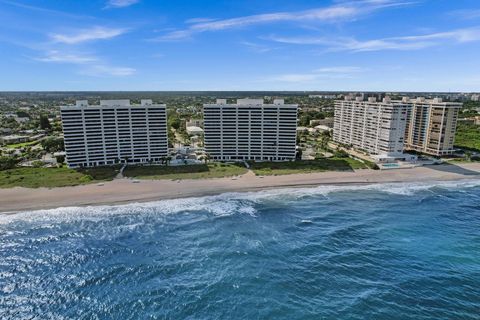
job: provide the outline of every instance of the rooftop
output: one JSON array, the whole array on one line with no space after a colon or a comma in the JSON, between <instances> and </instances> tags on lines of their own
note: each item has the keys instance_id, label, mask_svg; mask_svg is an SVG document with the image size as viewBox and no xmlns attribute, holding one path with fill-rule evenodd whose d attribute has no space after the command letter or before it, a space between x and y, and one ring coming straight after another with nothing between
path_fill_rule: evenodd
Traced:
<instances>
[{"instance_id":1,"label":"rooftop","mask_svg":"<svg viewBox=\"0 0 480 320\"><path fill-rule=\"evenodd\" d=\"M267 105L263 99L252 99L246 98L244 99L237 99L236 103L232 104L227 104L227 99L217 99L215 104L205 104L208 105L219 105L240 106L273 106L271 105L281 106L285 105L286 106L296 106L296 104L286 104L284 103L284 99L274 99L273 104L267 103Z\"/></svg>"},{"instance_id":2,"label":"rooftop","mask_svg":"<svg viewBox=\"0 0 480 320\"><path fill-rule=\"evenodd\" d=\"M120 99L116 100L100 100L100 103L97 105L90 105L88 101L89 100L77 100L75 105L73 107L72 105L68 106L62 106L62 108L91 107L119 107L142 106L165 106L162 104L153 104L152 100L150 99L142 99L140 105L135 104L131 104L131 101L128 99Z\"/></svg>"},{"instance_id":3,"label":"rooftop","mask_svg":"<svg viewBox=\"0 0 480 320\"><path fill-rule=\"evenodd\" d=\"M363 97L345 96L344 100L337 100L340 101L349 101L364 102L380 104L415 104L413 103L422 104L430 104L455 107L460 107L464 104L460 103L443 101L443 99L441 98L427 99L423 97L418 97L414 99L410 99L409 97L403 97L402 100L392 100L388 95L380 101L375 97L369 97L365 101Z\"/></svg>"}]
</instances>

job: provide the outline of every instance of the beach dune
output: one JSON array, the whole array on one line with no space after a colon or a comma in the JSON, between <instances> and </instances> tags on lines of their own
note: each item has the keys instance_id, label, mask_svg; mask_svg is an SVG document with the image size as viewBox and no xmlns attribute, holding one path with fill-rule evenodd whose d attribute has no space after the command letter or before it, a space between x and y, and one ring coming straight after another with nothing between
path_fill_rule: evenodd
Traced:
<instances>
[{"instance_id":1,"label":"beach dune","mask_svg":"<svg viewBox=\"0 0 480 320\"><path fill-rule=\"evenodd\" d=\"M317 173L259 177L250 172L236 179L228 178L201 180L183 180L179 181L163 180L142 180L138 183L133 183L132 179L118 179L99 185L95 184L48 189L44 188L32 189L22 188L0 189L0 213L7 213L72 206L119 204L131 202L140 202L178 198L211 195L229 192L242 192L287 187L297 187L314 186L330 184L356 184L410 182L447 181L469 179L480 179L480 163L467 163L459 165L443 165L427 166L408 169L397 169L380 171L368 170L360 170L352 172L321 172Z\"/></svg>"}]
</instances>

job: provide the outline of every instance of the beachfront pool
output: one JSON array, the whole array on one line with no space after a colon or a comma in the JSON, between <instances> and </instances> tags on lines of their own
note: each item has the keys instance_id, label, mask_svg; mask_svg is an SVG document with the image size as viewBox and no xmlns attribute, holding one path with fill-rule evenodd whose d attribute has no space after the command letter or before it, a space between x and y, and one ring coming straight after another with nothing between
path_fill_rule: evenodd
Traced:
<instances>
[{"instance_id":1,"label":"beachfront pool","mask_svg":"<svg viewBox=\"0 0 480 320\"><path fill-rule=\"evenodd\" d=\"M381 165L386 168L396 168L400 167L400 165L396 163L388 163Z\"/></svg>"}]
</instances>

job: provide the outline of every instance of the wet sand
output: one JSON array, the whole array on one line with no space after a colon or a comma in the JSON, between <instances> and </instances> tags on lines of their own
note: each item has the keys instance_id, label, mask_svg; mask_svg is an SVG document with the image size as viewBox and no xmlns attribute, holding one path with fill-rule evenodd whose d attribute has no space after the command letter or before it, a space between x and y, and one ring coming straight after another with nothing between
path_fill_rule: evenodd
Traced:
<instances>
[{"instance_id":1,"label":"wet sand","mask_svg":"<svg viewBox=\"0 0 480 320\"><path fill-rule=\"evenodd\" d=\"M9 189L0 189L0 213L11 213L34 210L73 206L102 205L112 205L133 202L142 202L158 200L211 195L229 192L241 192L254 191L277 188L329 185L362 184L379 183L446 181L472 179L480 179L480 163L467 163L463 164L429 166L407 169L398 169L378 171L370 170L358 170L354 172L323 172L317 173L259 177L250 172L236 179L228 178L172 181L168 180L142 180L138 183L133 183L132 179L117 179L102 185L92 184L72 187L31 189L18 187Z\"/></svg>"}]
</instances>

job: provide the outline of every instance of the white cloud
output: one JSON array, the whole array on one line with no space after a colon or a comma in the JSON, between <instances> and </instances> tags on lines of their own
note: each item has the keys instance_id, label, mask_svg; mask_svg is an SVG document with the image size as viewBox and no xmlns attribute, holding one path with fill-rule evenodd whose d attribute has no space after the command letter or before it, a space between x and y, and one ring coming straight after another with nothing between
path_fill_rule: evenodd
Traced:
<instances>
[{"instance_id":1,"label":"white cloud","mask_svg":"<svg viewBox=\"0 0 480 320\"><path fill-rule=\"evenodd\" d=\"M242 41L244 42L240 42L240 44L246 47L251 51L255 52L256 53L264 53L269 52L276 49L262 44L254 43L247 41Z\"/></svg>"},{"instance_id":2,"label":"white cloud","mask_svg":"<svg viewBox=\"0 0 480 320\"><path fill-rule=\"evenodd\" d=\"M347 79L354 78L356 74L367 71L368 69L359 67L349 66L338 66L334 67L326 67L317 69L307 73L291 74L286 74L278 75L267 78L263 80L269 82L273 81L278 82L301 83L305 83L312 82L316 81L320 79Z\"/></svg>"},{"instance_id":3,"label":"white cloud","mask_svg":"<svg viewBox=\"0 0 480 320\"><path fill-rule=\"evenodd\" d=\"M189 24L202 23L215 21L215 19L207 18L193 18L185 21L185 23Z\"/></svg>"},{"instance_id":4,"label":"white cloud","mask_svg":"<svg viewBox=\"0 0 480 320\"><path fill-rule=\"evenodd\" d=\"M73 14L57 10L54 10L36 6L24 4L19 2L12 1L6 0L1 0L2 4L4 4L31 11L35 11L54 16L57 16L71 18L76 19L91 18L90 16L86 16Z\"/></svg>"},{"instance_id":5,"label":"white cloud","mask_svg":"<svg viewBox=\"0 0 480 320\"><path fill-rule=\"evenodd\" d=\"M82 70L78 73L85 75L92 76L99 76L97 77L108 76L121 77L133 75L136 71L136 69L127 67L119 67L104 65L92 65L91 67L84 69L86 70Z\"/></svg>"},{"instance_id":6,"label":"white cloud","mask_svg":"<svg viewBox=\"0 0 480 320\"><path fill-rule=\"evenodd\" d=\"M89 41L110 39L118 36L125 33L127 29L115 28L97 27L93 27L89 29L84 29L77 32L73 34L65 35L67 34L53 34L49 36L56 42L68 44L76 44Z\"/></svg>"},{"instance_id":7,"label":"white cloud","mask_svg":"<svg viewBox=\"0 0 480 320\"><path fill-rule=\"evenodd\" d=\"M320 73L325 73L350 74L354 73L363 72L367 70L367 69L359 67L349 66L339 66L337 67L326 67L315 70L315 72Z\"/></svg>"},{"instance_id":8,"label":"white cloud","mask_svg":"<svg viewBox=\"0 0 480 320\"><path fill-rule=\"evenodd\" d=\"M92 56L75 54L64 53L54 50L47 52L43 57L35 58L33 59L37 61L49 63L64 63L68 64L79 65L81 68L78 73L84 75L100 77L103 76L109 76L120 77L133 75L136 71L134 68L113 66L109 65L97 58Z\"/></svg>"},{"instance_id":9,"label":"white cloud","mask_svg":"<svg viewBox=\"0 0 480 320\"><path fill-rule=\"evenodd\" d=\"M80 64L85 64L97 61L96 57L82 55L74 54L62 53L58 51L54 50L49 52L43 57L37 58L35 58L35 60L43 62L65 63Z\"/></svg>"},{"instance_id":10,"label":"white cloud","mask_svg":"<svg viewBox=\"0 0 480 320\"><path fill-rule=\"evenodd\" d=\"M421 49L435 46L480 41L480 27L460 29L444 32L432 33L424 35L420 35L386 38L361 41L353 38L333 39L322 37L281 37L273 36L265 38L276 42L289 44L308 45L317 45L324 46L333 51L346 51L361 52L387 50L410 50Z\"/></svg>"},{"instance_id":11,"label":"white cloud","mask_svg":"<svg viewBox=\"0 0 480 320\"><path fill-rule=\"evenodd\" d=\"M360 16L382 8L407 5L411 2L401 2L393 0L364 0L362 1L350 2L333 6L302 11L292 12L280 12L254 15L234 18L209 21L203 21L203 19L191 19L187 21L194 21L191 26L185 29L171 32L154 40L161 41L168 41L186 39L197 33L201 33L211 31L217 31L236 28L240 28L254 25L271 23L286 22L302 22L313 21L331 23L348 20L354 20Z\"/></svg>"},{"instance_id":12,"label":"white cloud","mask_svg":"<svg viewBox=\"0 0 480 320\"><path fill-rule=\"evenodd\" d=\"M130 6L139 2L139 0L109 0L107 4L107 8L121 8Z\"/></svg>"},{"instance_id":13,"label":"white cloud","mask_svg":"<svg viewBox=\"0 0 480 320\"><path fill-rule=\"evenodd\" d=\"M467 9L463 10L458 10L451 12L451 16L455 17L459 17L459 18L468 20L471 19L475 19L480 18L480 9Z\"/></svg>"},{"instance_id":14,"label":"white cloud","mask_svg":"<svg viewBox=\"0 0 480 320\"><path fill-rule=\"evenodd\" d=\"M271 81L292 82L296 83L297 82L310 82L316 80L319 76L315 74L283 74L285 75L280 75L272 77L267 80Z\"/></svg>"}]
</instances>

